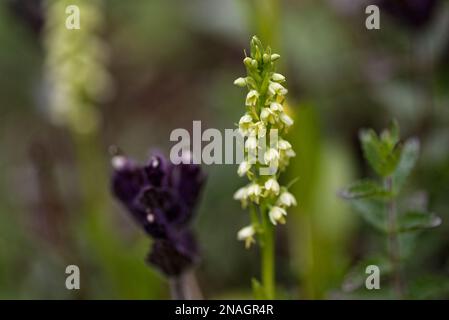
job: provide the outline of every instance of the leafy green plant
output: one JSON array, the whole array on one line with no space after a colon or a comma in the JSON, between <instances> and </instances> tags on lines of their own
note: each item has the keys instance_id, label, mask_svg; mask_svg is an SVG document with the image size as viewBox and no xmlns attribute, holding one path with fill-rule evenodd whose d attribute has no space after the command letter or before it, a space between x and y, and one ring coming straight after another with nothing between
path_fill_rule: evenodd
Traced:
<instances>
[{"instance_id":1,"label":"leafy green plant","mask_svg":"<svg viewBox=\"0 0 449 320\"><path fill-rule=\"evenodd\" d=\"M386 236L388 245L387 253L374 257L358 265L352 273L360 278L363 268L370 264L375 264L380 268L382 276L389 276L396 298L403 298L409 295L407 290L403 267L411 252L410 245L419 231L435 227L441 224L441 219L433 213L429 212L425 208L411 207L402 203L401 192L409 175L417 162L420 146L418 139L414 138L401 141L399 135L399 127L396 121L393 121L389 129L384 131L379 135L371 129L364 129L360 131L360 139L364 156L376 175L378 179L365 179L352 184L340 193L363 218L368 223ZM346 281L346 287L352 288L362 285L361 279L356 280L351 276L351 281Z\"/></svg>"}]
</instances>

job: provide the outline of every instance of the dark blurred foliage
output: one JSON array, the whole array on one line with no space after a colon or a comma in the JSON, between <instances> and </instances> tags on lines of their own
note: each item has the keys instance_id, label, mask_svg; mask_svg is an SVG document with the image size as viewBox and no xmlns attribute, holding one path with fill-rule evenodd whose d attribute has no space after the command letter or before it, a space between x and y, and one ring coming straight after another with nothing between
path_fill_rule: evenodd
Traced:
<instances>
[{"instance_id":1,"label":"dark blurred foliage","mask_svg":"<svg viewBox=\"0 0 449 320\"><path fill-rule=\"evenodd\" d=\"M412 28L419 28L424 26L429 23L434 15L437 6L443 1L439 0L397 0L393 1L389 0L380 0L378 3L381 9L390 14L401 22Z\"/></svg>"},{"instance_id":2,"label":"dark blurred foliage","mask_svg":"<svg viewBox=\"0 0 449 320\"><path fill-rule=\"evenodd\" d=\"M42 0L35 0L31 1L27 0L6 0L7 4L10 8L11 12L19 19L22 20L23 24L28 26L32 31L38 34L42 29L44 25L44 14L43 9Z\"/></svg>"},{"instance_id":3,"label":"dark blurred foliage","mask_svg":"<svg viewBox=\"0 0 449 320\"><path fill-rule=\"evenodd\" d=\"M13 0L0 2L0 162L0 298L167 298L167 285L159 274L145 265L144 257L148 249L147 240L129 220L109 193L107 186L111 171L108 147L113 144L122 147L134 158L145 161L147 149L158 147L167 153L170 147L169 134L175 128L192 129L192 120L202 120L202 128L233 128L243 110L244 96L231 82L243 73L241 61L251 35L257 34L281 53L281 72L286 76L289 93L289 108L297 123L289 136L298 155L284 181L300 178L292 190L298 200L298 208L289 213L287 224L278 230L277 274L281 298L361 297L342 293L341 286L348 270L362 257L385 249L384 239L369 228L336 196L336 191L353 179L372 175L362 158L357 136L361 127L383 128L393 116L398 120L404 137L417 136L421 141L422 151L408 188L421 191L407 201L425 200L430 208L442 217L443 225L421 235L408 269L411 275L427 275L426 279L408 285L416 291L416 297L448 297L442 288L439 293L430 285L448 277L449 219L447 194L449 182L449 5L447 1L382 1L381 30L365 30L365 2L345 0L264 1L220 0L164 1L105 1L102 10L103 27L98 34L107 45L106 65L116 88L110 98L95 106L102 117L97 137L88 141L51 122L45 97L50 93L43 83L45 52L42 45L43 20L38 1ZM250 278L258 273L257 250L246 250L236 239L236 231L249 220L231 196L241 183L234 165L204 166L209 175L194 227L202 246L202 261L196 273L207 298L250 298ZM82 291L76 292L65 290L65 266L76 263L82 269ZM419 2L423 9L413 6Z\"/></svg>"}]
</instances>

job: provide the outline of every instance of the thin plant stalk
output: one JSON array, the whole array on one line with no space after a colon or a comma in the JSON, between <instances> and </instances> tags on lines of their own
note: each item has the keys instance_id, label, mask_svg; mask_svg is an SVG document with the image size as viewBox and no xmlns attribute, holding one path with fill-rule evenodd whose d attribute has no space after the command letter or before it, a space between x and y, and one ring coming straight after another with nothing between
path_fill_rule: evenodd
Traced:
<instances>
[{"instance_id":1,"label":"thin plant stalk","mask_svg":"<svg viewBox=\"0 0 449 320\"><path fill-rule=\"evenodd\" d=\"M393 269L393 285L396 296L400 299L403 297L404 289L403 281L401 272L400 255L400 247L399 240L397 232L397 210L396 201L394 198L387 204L388 220L388 248L390 261ZM386 187L389 191L393 190L393 180L391 176L390 176L385 179L385 183Z\"/></svg>"},{"instance_id":2,"label":"thin plant stalk","mask_svg":"<svg viewBox=\"0 0 449 320\"><path fill-rule=\"evenodd\" d=\"M261 216L263 217L262 226L263 229L260 236L261 240L261 273L262 283L265 290L266 298L269 299L274 299L275 295L275 265L274 261L275 257L274 232L274 227L267 218L267 213L263 212Z\"/></svg>"}]
</instances>

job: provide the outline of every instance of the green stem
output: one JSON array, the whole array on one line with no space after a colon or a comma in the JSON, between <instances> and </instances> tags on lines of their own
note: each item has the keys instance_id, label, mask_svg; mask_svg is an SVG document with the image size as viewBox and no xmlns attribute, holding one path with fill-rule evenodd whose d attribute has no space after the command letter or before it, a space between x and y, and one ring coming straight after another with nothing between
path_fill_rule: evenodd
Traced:
<instances>
[{"instance_id":1,"label":"green stem","mask_svg":"<svg viewBox=\"0 0 449 320\"><path fill-rule=\"evenodd\" d=\"M393 284L395 293L398 299L402 299L404 292L404 286L401 272L400 257L400 246L397 231L397 213L396 202L394 198L387 204L388 218L388 243L389 257L393 270ZM385 183L387 190L391 191L393 188L393 182L392 177L388 177L385 179Z\"/></svg>"},{"instance_id":2,"label":"green stem","mask_svg":"<svg viewBox=\"0 0 449 320\"><path fill-rule=\"evenodd\" d=\"M274 255L275 251L274 242L274 226L270 222L264 209L262 207L262 223L261 246L261 270L262 284L264 288L267 299L275 299L275 272Z\"/></svg>"}]
</instances>

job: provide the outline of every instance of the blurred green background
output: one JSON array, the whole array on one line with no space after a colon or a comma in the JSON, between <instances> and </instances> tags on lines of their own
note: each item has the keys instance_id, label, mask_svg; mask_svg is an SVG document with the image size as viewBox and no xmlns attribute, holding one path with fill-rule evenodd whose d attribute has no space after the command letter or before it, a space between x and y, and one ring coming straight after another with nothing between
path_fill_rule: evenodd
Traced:
<instances>
[{"instance_id":1,"label":"blurred green background","mask_svg":"<svg viewBox=\"0 0 449 320\"><path fill-rule=\"evenodd\" d=\"M65 12L56 9L55 1L3 0L0 6L0 298L118 299L163 299L169 297L166 279L143 263L150 242L110 194L109 187L110 163L109 146L116 145L135 158L144 161L150 148L160 148L168 154L171 144L168 137L174 128L192 129L192 120L201 120L204 128L233 128L244 110L244 93L232 84L234 79L244 74L242 58L251 36L255 34L281 54L281 72L286 76L290 111L296 123L289 137L297 154L284 178L285 182L299 177L292 190L300 205L290 211L287 224L277 229L277 276L280 298L339 298L354 297L341 289L345 274L364 256L384 249L384 240L364 223L337 195L338 190L352 180L371 174L362 158L357 136L361 127L384 128L392 117L398 119L403 137L418 136L423 144L421 155L408 187L412 196L428 203L429 208L443 218L443 225L421 235L407 269L409 275L429 276L429 280L449 277L449 75L449 2L437 0L434 10L418 25L381 9L381 29L368 31L365 27L365 1L335 0L292 0L90 1L83 17L84 0L64 1L81 6L81 38L64 28ZM249 217L232 198L233 192L245 182L237 176L234 165L205 166L208 179L194 225L202 248L202 260L196 272L206 298L251 298L250 278L258 275L258 254L256 249L246 250L236 239L237 230L248 223ZM56 82L72 81L79 90L56 101L79 108L79 114L58 115L51 103L58 94L46 79L57 74ZM65 288L65 266L75 264L81 268L81 290L70 291ZM65 74L64 60L74 63ZM90 58L88 67L77 67ZM447 291L437 297L449 297Z\"/></svg>"}]
</instances>

